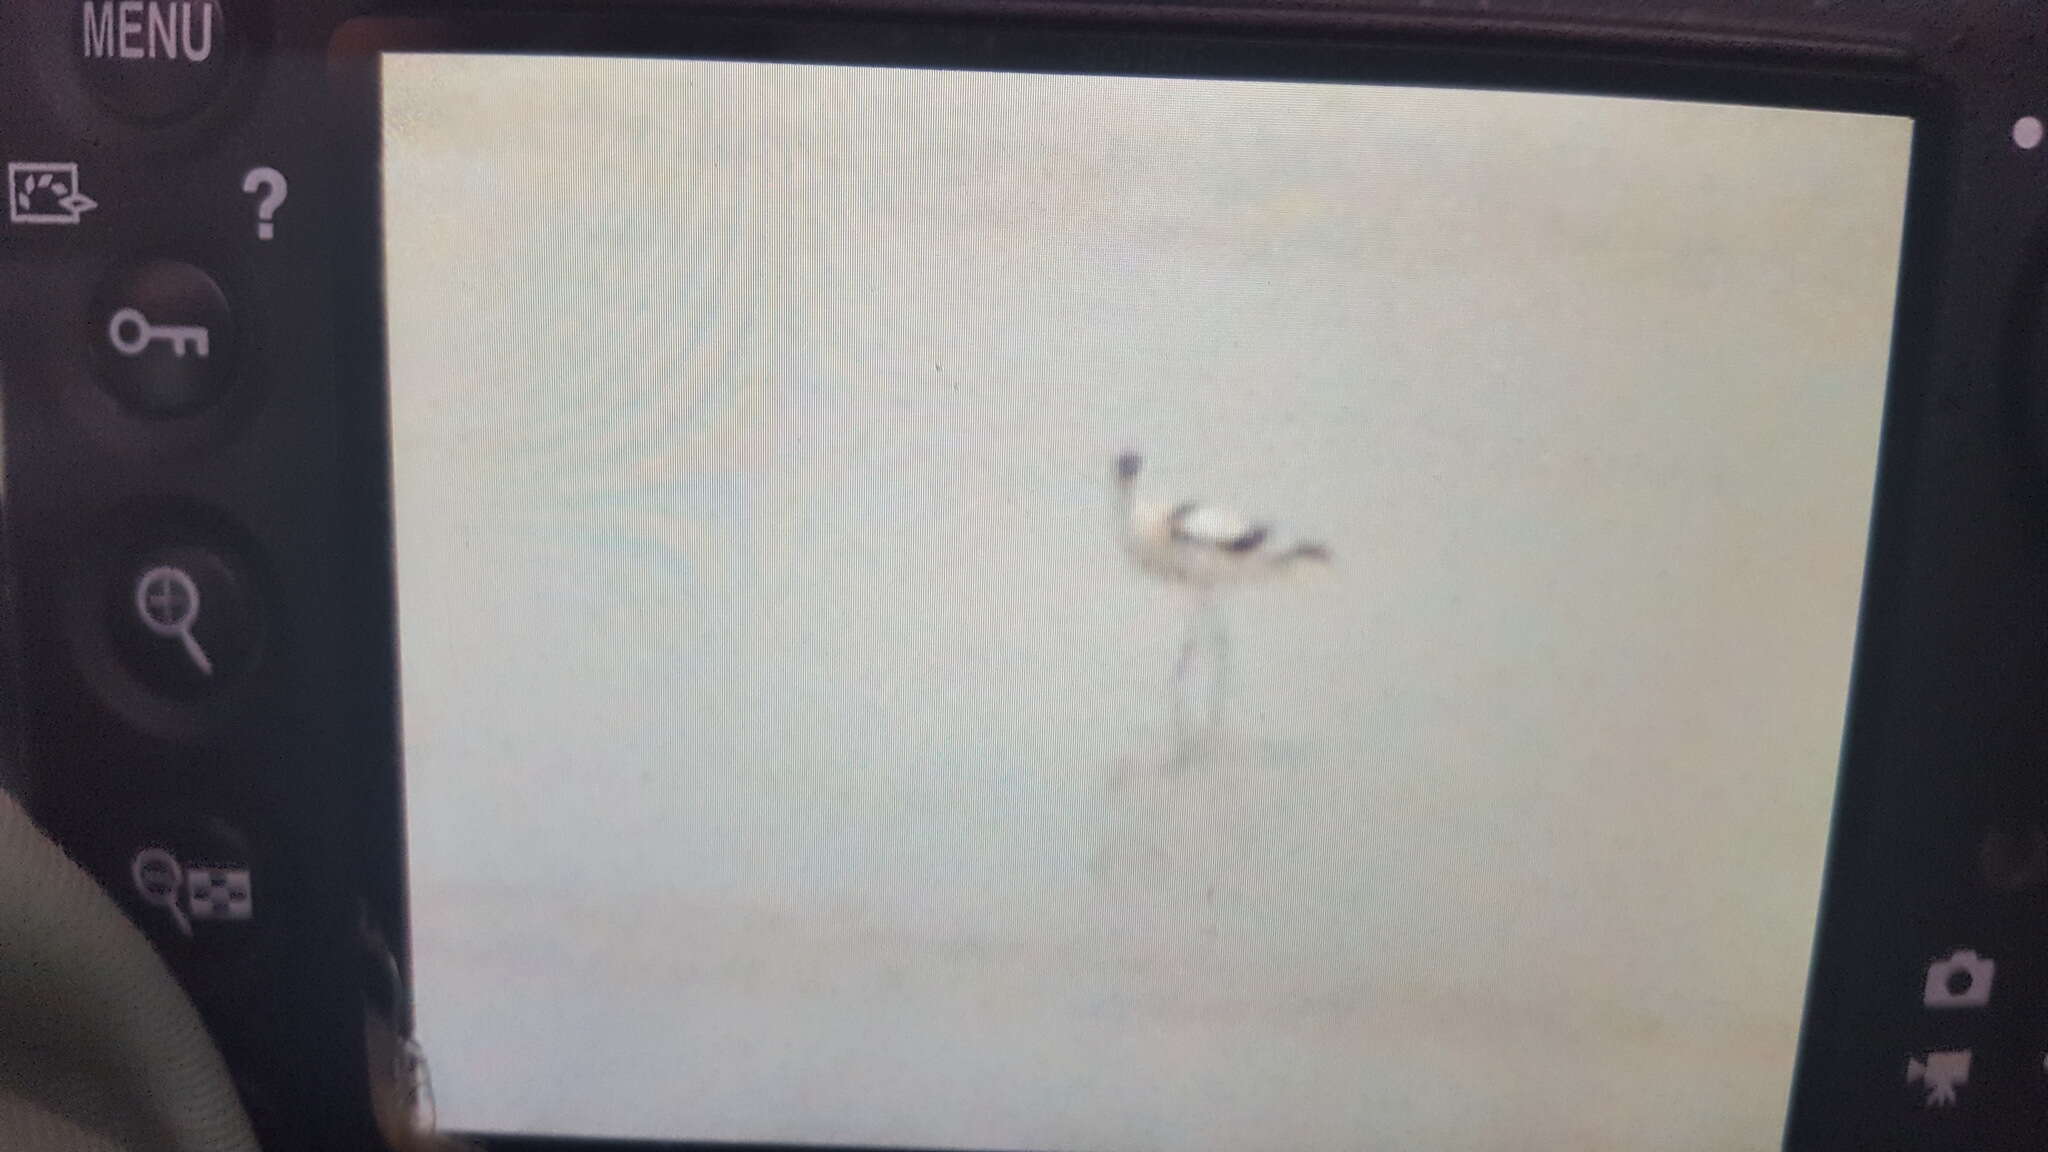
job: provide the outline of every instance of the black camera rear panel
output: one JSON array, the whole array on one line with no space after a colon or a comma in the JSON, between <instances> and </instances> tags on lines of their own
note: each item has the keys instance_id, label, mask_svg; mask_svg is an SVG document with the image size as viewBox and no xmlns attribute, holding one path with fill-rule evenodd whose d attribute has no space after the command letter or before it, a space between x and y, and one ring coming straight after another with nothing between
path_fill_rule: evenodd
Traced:
<instances>
[{"instance_id":1,"label":"black camera rear panel","mask_svg":"<svg viewBox=\"0 0 2048 1152\"><path fill-rule=\"evenodd\" d=\"M363 1048L364 1007L390 994L377 940L405 955L372 73L375 46L684 55L1057 71L1344 79L1605 92L1892 112L1917 118L1903 276L1839 797L1787 1142L1794 1149L2037 1148L2048 1142L2048 503L2048 311L2044 311L2048 12L2024 3L1646 6L1588 1L1432 4L789 3L744 10L687 4L584 5L534 15L457 2L386 17L356 3L241 0L71 1L0 8L0 160L9 164L10 217L0 230L0 403L4 403L9 753L0 778L149 932L212 1024L269 1148L359 1148L373 1142ZM1967 1106L1931 1110L1903 1081L1909 1052L1974 1051ZM150 903L145 845L182 859L207 932L184 932ZM203 332L209 355L144 373L102 345L194 349ZM1991 979L1997 992L1981 1012L1929 1012L1936 1001L1968 1006ZM190 666L130 633L172 638Z\"/></svg>"}]
</instances>

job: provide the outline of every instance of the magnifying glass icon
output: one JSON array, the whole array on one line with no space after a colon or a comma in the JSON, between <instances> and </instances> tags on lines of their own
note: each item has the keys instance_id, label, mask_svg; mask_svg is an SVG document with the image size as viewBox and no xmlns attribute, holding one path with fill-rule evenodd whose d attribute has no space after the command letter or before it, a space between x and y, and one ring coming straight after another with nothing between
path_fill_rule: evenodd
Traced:
<instances>
[{"instance_id":1,"label":"magnifying glass icon","mask_svg":"<svg viewBox=\"0 0 2048 1152\"><path fill-rule=\"evenodd\" d=\"M184 870L175 857L165 850L157 848L146 848L136 854L131 863L131 877L138 892L146 903L165 908L183 935L192 936L190 923L179 903L179 894L184 882Z\"/></svg>"},{"instance_id":2,"label":"magnifying glass icon","mask_svg":"<svg viewBox=\"0 0 2048 1152\"><path fill-rule=\"evenodd\" d=\"M151 568L142 575L135 586L134 603L138 616L148 631L159 637L179 640L188 656L203 675L212 676L212 662L192 634L200 609L200 596L197 584L184 569L166 565Z\"/></svg>"}]
</instances>

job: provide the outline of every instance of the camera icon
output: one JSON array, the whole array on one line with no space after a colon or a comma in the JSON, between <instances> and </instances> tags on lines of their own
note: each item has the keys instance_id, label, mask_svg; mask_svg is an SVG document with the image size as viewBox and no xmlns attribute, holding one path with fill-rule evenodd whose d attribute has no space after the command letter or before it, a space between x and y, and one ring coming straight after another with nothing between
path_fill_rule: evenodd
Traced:
<instances>
[{"instance_id":1,"label":"camera icon","mask_svg":"<svg viewBox=\"0 0 2048 1152\"><path fill-rule=\"evenodd\" d=\"M1934 961L1928 966L1923 994L1923 1004L1930 1008L1982 1007L1988 1004L1992 991L1996 962L1969 949L1959 949L1947 957Z\"/></svg>"}]
</instances>

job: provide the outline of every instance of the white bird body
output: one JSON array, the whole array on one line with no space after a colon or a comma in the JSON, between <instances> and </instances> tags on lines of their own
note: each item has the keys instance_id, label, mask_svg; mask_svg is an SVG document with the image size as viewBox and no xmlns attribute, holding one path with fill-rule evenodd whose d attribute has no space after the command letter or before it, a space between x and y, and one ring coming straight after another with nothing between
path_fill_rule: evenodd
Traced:
<instances>
[{"instance_id":1,"label":"white bird body","mask_svg":"<svg viewBox=\"0 0 2048 1152\"><path fill-rule=\"evenodd\" d=\"M1160 580L1207 588L1272 579L1307 561L1328 562L1328 551L1318 544L1286 540L1270 525L1227 509L1193 500L1170 505L1139 498L1135 491L1138 458L1128 453L1118 459L1118 537L1126 554L1140 570Z\"/></svg>"}]
</instances>

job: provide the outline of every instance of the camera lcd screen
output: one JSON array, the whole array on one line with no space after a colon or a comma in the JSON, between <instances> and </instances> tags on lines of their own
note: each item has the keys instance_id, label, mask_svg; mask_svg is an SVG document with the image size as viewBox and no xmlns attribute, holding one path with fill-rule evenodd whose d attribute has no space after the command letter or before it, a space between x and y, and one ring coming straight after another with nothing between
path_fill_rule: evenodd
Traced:
<instances>
[{"instance_id":1,"label":"camera lcd screen","mask_svg":"<svg viewBox=\"0 0 2048 1152\"><path fill-rule=\"evenodd\" d=\"M977 1149L1773 1149L1781 1140L1838 768L1886 385L1912 121L1884 115L1534 92L709 61L390 52L382 58L382 202L413 982L443 1127L480 1132Z\"/></svg>"}]
</instances>

